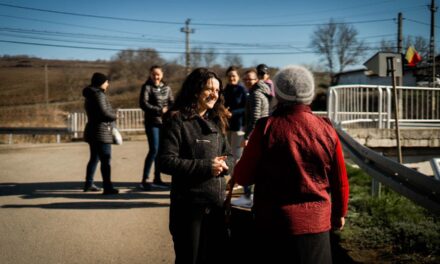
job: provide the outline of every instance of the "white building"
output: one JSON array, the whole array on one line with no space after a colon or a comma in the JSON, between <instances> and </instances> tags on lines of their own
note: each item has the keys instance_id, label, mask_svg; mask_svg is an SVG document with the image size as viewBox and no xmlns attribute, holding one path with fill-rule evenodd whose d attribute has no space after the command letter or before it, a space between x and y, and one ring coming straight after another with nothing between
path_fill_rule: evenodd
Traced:
<instances>
[{"instance_id":1,"label":"white building","mask_svg":"<svg viewBox=\"0 0 440 264\"><path fill-rule=\"evenodd\" d=\"M380 77L376 74L372 74L366 69L359 69L353 70L343 72L336 75L338 79L338 85L364 84L365 85L392 85L391 77ZM403 79L403 86L416 86L417 82L415 74L413 69L405 69Z\"/></svg>"}]
</instances>

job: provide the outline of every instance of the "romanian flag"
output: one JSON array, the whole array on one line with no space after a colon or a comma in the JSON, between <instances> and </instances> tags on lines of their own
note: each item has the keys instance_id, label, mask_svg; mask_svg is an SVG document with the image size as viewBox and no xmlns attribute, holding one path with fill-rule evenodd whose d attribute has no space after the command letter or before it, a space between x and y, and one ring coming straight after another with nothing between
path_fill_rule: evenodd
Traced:
<instances>
[{"instance_id":1,"label":"romanian flag","mask_svg":"<svg viewBox=\"0 0 440 264\"><path fill-rule=\"evenodd\" d=\"M418 53L413 46L409 46L407 50L406 55L405 57L408 63L408 66L412 67L416 66L416 64L422 60L421 56Z\"/></svg>"}]
</instances>

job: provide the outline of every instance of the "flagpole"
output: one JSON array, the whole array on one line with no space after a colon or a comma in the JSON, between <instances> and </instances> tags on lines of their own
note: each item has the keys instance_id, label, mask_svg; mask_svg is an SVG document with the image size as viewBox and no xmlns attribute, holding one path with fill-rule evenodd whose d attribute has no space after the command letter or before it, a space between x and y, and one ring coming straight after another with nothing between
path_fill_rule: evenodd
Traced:
<instances>
[{"instance_id":1,"label":"flagpole","mask_svg":"<svg viewBox=\"0 0 440 264\"><path fill-rule=\"evenodd\" d=\"M396 138L397 146L397 155L398 161L401 165L403 163L400 138L399 120L398 116L399 112L399 108L397 96L397 90L395 76L394 57L387 57L387 69L391 74L393 90L394 107L395 127Z\"/></svg>"}]
</instances>

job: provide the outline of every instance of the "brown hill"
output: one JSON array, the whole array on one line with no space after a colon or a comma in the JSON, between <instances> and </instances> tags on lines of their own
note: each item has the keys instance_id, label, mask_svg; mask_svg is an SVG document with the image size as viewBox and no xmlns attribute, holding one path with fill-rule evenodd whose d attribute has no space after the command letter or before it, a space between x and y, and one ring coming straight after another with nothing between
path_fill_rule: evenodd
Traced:
<instances>
[{"instance_id":1,"label":"brown hill","mask_svg":"<svg viewBox=\"0 0 440 264\"><path fill-rule=\"evenodd\" d=\"M0 126L64 126L69 112L83 112L83 104L82 89L89 84L91 75L97 71L109 74L112 66L111 62L103 61L48 60L23 56L2 56L0 60ZM110 81L109 96L113 108L138 108L139 88L148 76L148 69L145 69L145 78L129 78L122 80L114 80ZM185 70L183 66L172 63L164 65L165 78L176 94L185 76ZM325 94L328 83L325 73L315 73L318 97L312 106L316 110L325 110ZM226 70L216 65L215 70L222 78ZM277 70L273 69L272 77Z\"/></svg>"}]
</instances>

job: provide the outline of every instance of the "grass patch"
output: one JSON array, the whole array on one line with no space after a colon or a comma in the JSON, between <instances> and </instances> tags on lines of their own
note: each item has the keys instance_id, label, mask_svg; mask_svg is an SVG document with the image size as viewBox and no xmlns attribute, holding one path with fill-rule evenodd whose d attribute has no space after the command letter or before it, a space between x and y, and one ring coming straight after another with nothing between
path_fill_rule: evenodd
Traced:
<instances>
[{"instance_id":1,"label":"grass patch","mask_svg":"<svg viewBox=\"0 0 440 264\"><path fill-rule=\"evenodd\" d=\"M436 216L404 197L387 188L382 188L381 197L371 197L371 177L361 170L347 165L350 185L350 196L349 211L345 228L340 234L342 246L350 251L356 251L356 255L363 250L367 252L373 250L379 253L375 261L386 260L395 263L415 262L420 263L440 263L440 218Z\"/></svg>"}]
</instances>

